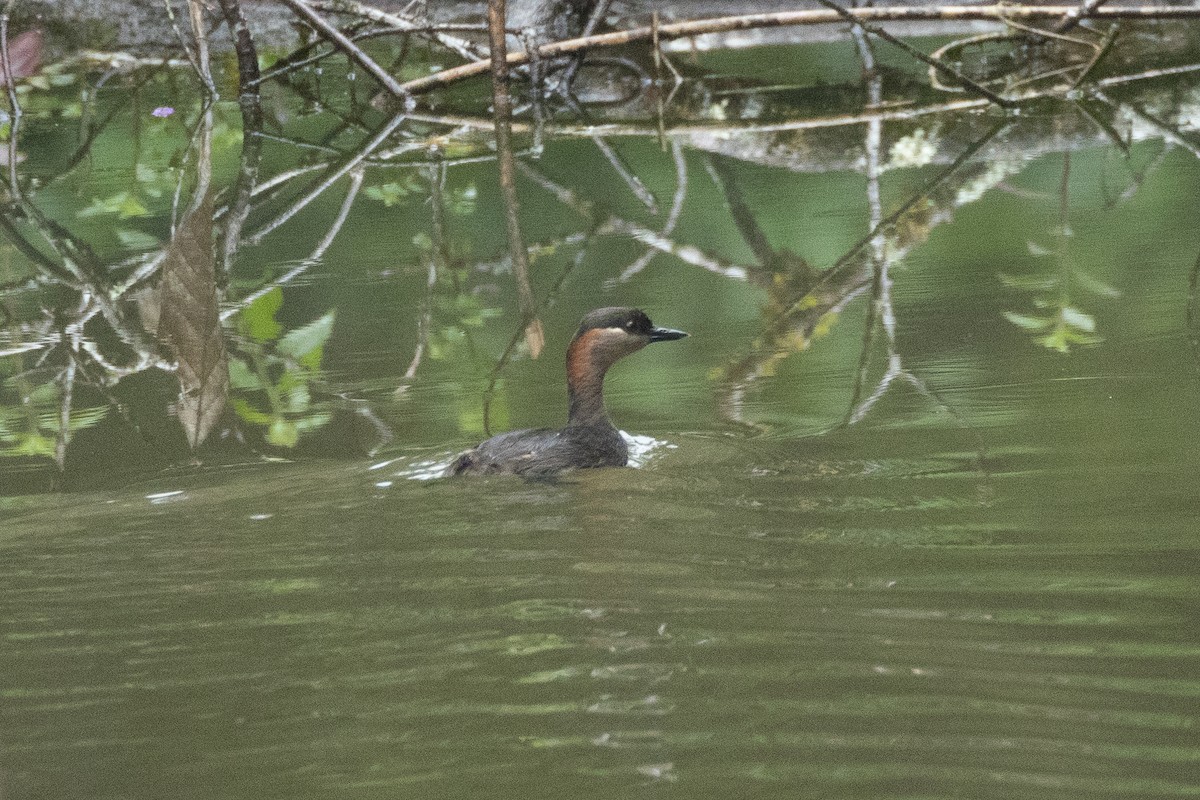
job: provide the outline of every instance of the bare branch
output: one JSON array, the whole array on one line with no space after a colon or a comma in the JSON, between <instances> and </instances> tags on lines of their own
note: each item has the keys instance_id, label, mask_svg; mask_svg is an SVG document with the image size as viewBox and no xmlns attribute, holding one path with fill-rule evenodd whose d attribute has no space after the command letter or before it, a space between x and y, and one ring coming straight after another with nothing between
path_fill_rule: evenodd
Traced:
<instances>
[{"instance_id":1,"label":"bare branch","mask_svg":"<svg viewBox=\"0 0 1200 800\"><path fill-rule=\"evenodd\" d=\"M537 49L537 57L544 59L577 52L591 48L609 47L642 41L650 41L656 36L664 40L684 38L705 34L764 28L827 24L845 21L844 15L831 10L804 10L721 17L641 27L624 31L599 34L545 44ZM957 6L923 7L904 6L859 8L845 10L859 22L952 20L957 21L979 20L1003 22L1010 20L1058 19L1071 12L1074 6L1017 6L999 4L983 6ZM1095 8L1091 16L1100 19L1200 19L1200 6L1159 6ZM480 60L411 81L402 86L414 96L491 70L491 60ZM532 57L530 51L508 53L506 60L509 67L529 63Z\"/></svg>"},{"instance_id":2,"label":"bare branch","mask_svg":"<svg viewBox=\"0 0 1200 800\"><path fill-rule=\"evenodd\" d=\"M511 138L511 99L508 92L508 66L506 60L505 21L506 0L488 0L489 39L491 46L493 70L492 91L500 185L505 207L505 218L514 277L516 281L526 340L533 358L538 358L544 345L544 334L540 320L536 317L532 289L529 278L528 253L522 236L519 219L519 206L515 178L516 171ZM485 431L487 428L487 417L485 413Z\"/></svg>"},{"instance_id":3,"label":"bare branch","mask_svg":"<svg viewBox=\"0 0 1200 800\"><path fill-rule=\"evenodd\" d=\"M406 100L410 97L410 93L373 59L354 43L335 26L330 23L319 14L304 0L279 0L310 24L323 36L330 40L350 58L378 80L393 96Z\"/></svg>"}]
</instances>

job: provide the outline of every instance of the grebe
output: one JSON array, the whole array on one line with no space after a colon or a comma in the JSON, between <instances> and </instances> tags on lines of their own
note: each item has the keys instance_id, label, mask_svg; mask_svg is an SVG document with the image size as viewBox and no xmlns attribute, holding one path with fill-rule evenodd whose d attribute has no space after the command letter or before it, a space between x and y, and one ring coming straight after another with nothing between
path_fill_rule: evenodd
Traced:
<instances>
[{"instance_id":1,"label":"grebe","mask_svg":"<svg viewBox=\"0 0 1200 800\"><path fill-rule=\"evenodd\" d=\"M603 384L606 372L616 361L652 343L677 340L689 335L683 331L655 327L645 312L634 308L612 307L594 310L585 315L567 350L566 363L569 405L567 426L561 429L524 429L495 436L459 456L448 468L447 475L506 473L531 476L548 476L572 469L627 465L628 449L622 436L609 419L603 400Z\"/></svg>"}]
</instances>

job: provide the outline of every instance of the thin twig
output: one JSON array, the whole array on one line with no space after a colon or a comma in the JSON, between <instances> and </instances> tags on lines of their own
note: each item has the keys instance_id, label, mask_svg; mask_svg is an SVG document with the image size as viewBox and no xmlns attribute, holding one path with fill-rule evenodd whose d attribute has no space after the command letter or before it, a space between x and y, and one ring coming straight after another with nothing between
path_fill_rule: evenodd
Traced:
<instances>
[{"instance_id":1,"label":"thin twig","mask_svg":"<svg viewBox=\"0 0 1200 800\"><path fill-rule=\"evenodd\" d=\"M1067 12L1059 23L1055 26L1054 31L1058 33L1064 33L1074 28L1084 19L1093 15L1095 11L1109 0L1084 0L1079 6Z\"/></svg>"},{"instance_id":2,"label":"thin twig","mask_svg":"<svg viewBox=\"0 0 1200 800\"><path fill-rule=\"evenodd\" d=\"M0 12L0 65L4 72L4 81L9 103L10 127L8 141L8 168L11 197L15 201L19 201L22 196L17 173L18 156L17 147L19 135L19 128L22 112L15 87L15 77L11 63L8 42L8 25L11 12L18 0L7 0Z\"/></svg>"},{"instance_id":3,"label":"thin twig","mask_svg":"<svg viewBox=\"0 0 1200 800\"><path fill-rule=\"evenodd\" d=\"M666 222L660 232L660 236L666 238L672 235L679 221L688 188L688 170L681 143L673 138L671 142L671 150L676 172L676 188ZM658 251L654 248L648 248L645 253L622 272L618 279L619 283L627 281L640 272L649 264Z\"/></svg>"},{"instance_id":4,"label":"thin twig","mask_svg":"<svg viewBox=\"0 0 1200 800\"><path fill-rule=\"evenodd\" d=\"M488 423L491 405L499 382L499 377L516 351L516 345L522 339L523 331L518 328L510 339L506 347L492 369L483 396L483 416L485 424L485 432L490 435ZM562 270L554 284L543 298L537 305L536 312L552 306L568 276L581 266L588 252L594 231L589 231L579 242L579 249L572 261Z\"/></svg>"},{"instance_id":5,"label":"thin twig","mask_svg":"<svg viewBox=\"0 0 1200 800\"><path fill-rule=\"evenodd\" d=\"M444 25L432 26L416 22L402 15L389 12L350 0L315 0L308 4L315 10L356 16L391 26L401 31L431 39L467 60L486 58L488 53L483 49L462 38L449 35L452 31L478 31L483 29L476 25Z\"/></svg>"},{"instance_id":6,"label":"thin twig","mask_svg":"<svg viewBox=\"0 0 1200 800\"><path fill-rule=\"evenodd\" d=\"M506 9L505 0L489 0L487 13L493 66L492 92L499 179L505 210L505 219L514 278L517 284L518 298L526 340L533 358L538 358L544 344L544 334L540 320L536 317L533 294L529 276L528 254L522 235L519 218L519 204L516 186L516 170L511 138L511 119L512 109L508 86L508 67L506 59L505 17ZM484 425L488 429L488 420L485 412Z\"/></svg>"},{"instance_id":7,"label":"thin twig","mask_svg":"<svg viewBox=\"0 0 1200 800\"><path fill-rule=\"evenodd\" d=\"M882 39L900 48L910 55L926 64L952 76L971 89L999 106L1007 108L1015 106L1015 102L999 95L948 64L932 58L927 54L879 27L865 23L848 10L829 0L815 0L820 4L835 11L847 21Z\"/></svg>"},{"instance_id":8,"label":"thin twig","mask_svg":"<svg viewBox=\"0 0 1200 800\"><path fill-rule=\"evenodd\" d=\"M1200 310L1198 306L1197 294L1200 287L1200 257L1199 255L1189 275L1189 286L1186 313L1186 322L1194 359L1200 367Z\"/></svg>"},{"instance_id":9,"label":"thin twig","mask_svg":"<svg viewBox=\"0 0 1200 800\"><path fill-rule=\"evenodd\" d=\"M393 118L384 126L354 154L323 178L310 190L297 200L287 209L244 240L245 244L253 246L258 244L269 234L288 221L345 175L353 170L407 119L406 115L400 114Z\"/></svg>"},{"instance_id":10,"label":"thin twig","mask_svg":"<svg viewBox=\"0 0 1200 800\"><path fill-rule=\"evenodd\" d=\"M1120 27L1115 23L1105 34L1092 58L1074 81L1072 88L1076 88L1089 78L1104 57L1111 49L1116 40Z\"/></svg>"},{"instance_id":11,"label":"thin twig","mask_svg":"<svg viewBox=\"0 0 1200 800\"><path fill-rule=\"evenodd\" d=\"M637 198L644 204L651 214L657 215L659 211L656 198L649 191L641 180L628 166L620 154L601 137L591 137L595 145Z\"/></svg>"},{"instance_id":12,"label":"thin twig","mask_svg":"<svg viewBox=\"0 0 1200 800\"><path fill-rule=\"evenodd\" d=\"M358 167L350 171L350 186L337 215L325 235L308 257L284 274L238 301L236 305L221 312L220 317L222 321L229 319L275 289L286 285L321 261L326 251L341 230L356 199L363 183L364 175L362 168Z\"/></svg>"},{"instance_id":13,"label":"thin twig","mask_svg":"<svg viewBox=\"0 0 1200 800\"><path fill-rule=\"evenodd\" d=\"M336 27L327 21L303 0L279 0L310 24L322 35L331 41L351 59L378 80L393 96L405 100L409 99L410 93L391 75Z\"/></svg>"},{"instance_id":14,"label":"thin twig","mask_svg":"<svg viewBox=\"0 0 1200 800\"><path fill-rule=\"evenodd\" d=\"M238 0L220 0L223 13L233 36L238 64L239 86L239 103L242 119L242 148L239 160L239 169L223 232L217 271L217 282L223 285L234 265L234 258L240 245L241 231L250 212L250 202L257 182L261 157L264 117L258 88L259 74L257 49Z\"/></svg>"},{"instance_id":15,"label":"thin twig","mask_svg":"<svg viewBox=\"0 0 1200 800\"><path fill-rule=\"evenodd\" d=\"M581 36L586 38L592 35L607 12L612 0L598 0L582 32ZM574 80L586 57L586 52L581 51L571 62L564 72L561 85L565 91L569 92Z\"/></svg>"},{"instance_id":16,"label":"thin twig","mask_svg":"<svg viewBox=\"0 0 1200 800\"><path fill-rule=\"evenodd\" d=\"M61 396L59 420L59 427L55 449L55 464L60 473L64 472L65 468L68 446L70 442L70 428L71 412L76 371L76 362L73 356L68 355L66 367L61 375Z\"/></svg>"},{"instance_id":17,"label":"thin twig","mask_svg":"<svg viewBox=\"0 0 1200 800\"><path fill-rule=\"evenodd\" d=\"M214 101L219 97L211 73L208 40L208 33L204 18L205 8L201 0L188 0L189 13L196 50L196 68L210 96Z\"/></svg>"},{"instance_id":18,"label":"thin twig","mask_svg":"<svg viewBox=\"0 0 1200 800\"><path fill-rule=\"evenodd\" d=\"M403 381L394 391L394 396L399 397L407 393L423 359L427 347L432 320L433 294L439 271L444 266L443 261L445 244L444 239L444 210L440 196L445 173L439 165L431 165L428 170L431 187L433 241L427 265L426 285L418 315L417 340L411 360L403 376Z\"/></svg>"}]
</instances>

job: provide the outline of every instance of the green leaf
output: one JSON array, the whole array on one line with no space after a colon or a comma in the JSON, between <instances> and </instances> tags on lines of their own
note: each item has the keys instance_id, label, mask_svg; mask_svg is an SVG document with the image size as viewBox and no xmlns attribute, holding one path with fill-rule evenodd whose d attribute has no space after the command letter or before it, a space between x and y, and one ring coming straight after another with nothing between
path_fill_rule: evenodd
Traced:
<instances>
[{"instance_id":1,"label":"green leaf","mask_svg":"<svg viewBox=\"0 0 1200 800\"><path fill-rule=\"evenodd\" d=\"M364 193L369 197L383 202L385 206L391 207L397 204L410 193L412 187L398 183L393 182L374 186L369 186L364 189Z\"/></svg>"},{"instance_id":2,"label":"green leaf","mask_svg":"<svg viewBox=\"0 0 1200 800\"><path fill-rule=\"evenodd\" d=\"M142 231L131 229L118 229L116 233L117 238L123 247L130 250L141 252L158 249L161 246L159 240L155 237Z\"/></svg>"},{"instance_id":3,"label":"green leaf","mask_svg":"<svg viewBox=\"0 0 1200 800\"><path fill-rule=\"evenodd\" d=\"M301 413L307 411L311 404L311 398L307 384L301 384L291 387L283 396L283 407L287 412L296 413Z\"/></svg>"},{"instance_id":4,"label":"green leaf","mask_svg":"<svg viewBox=\"0 0 1200 800\"><path fill-rule=\"evenodd\" d=\"M251 424L256 425L268 425L273 423L277 419L273 415L261 411L242 398L235 398L233 401L234 410L238 417Z\"/></svg>"},{"instance_id":5,"label":"green leaf","mask_svg":"<svg viewBox=\"0 0 1200 800\"><path fill-rule=\"evenodd\" d=\"M249 365L239 358L231 358L229 365L230 380L232 388L240 390L259 391L263 389L263 383L258 373L251 369Z\"/></svg>"},{"instance_id":6,"label":"green leaf","mask_svg":"<svg viewBox=\"0 0 1200 800\"><path fill-rule=\"evenodd\" d=\"M136 197L129 195L119 205L117 209L118 217L122 219L147 216L151 213Z\"/></svg>"},{"instance_id":7,"label":"green leaf","mask_svg":"<svg viewBox=\"0 0 1200 800\"><path fill-rule=\"evenodd\" d=\"M1030 291L1044 291L1053 288L1058 280L1053 277L1014 275L1000 272L997 276L1003 285L1009 288Z\"/></svg>"},{"instance_id":8,"label":"green leaf","mask_svg":"<svg viewBox=\"0 0 1200 800\"><path fill-rule=\"evenodd\" d=\"M1096 327L1095 318L1078 309L1069 306L1063 308L1060 313L1063 322L1075 329L1089 333L1095 332Z\"/></svg>"},{"instance_id":9,"label":"green leaf","mask_svg":"<svg viewBox=\"0 0 1200 800\"><path fill-rule=\"evenodd\" d=\"M1048 329L1052 326L1053 320L1021 314L1014 312L1006 311L1002 313L1006 319L1015 325L1027 330L1039 331Z\"/></svg>"},{"instance_id":10,"label":"green leaf","mask_svg":"<svg viewBox=\"0 0 1200 800\"><path fill-rule=\"evenodd\" d=\"M318 319L302 327L289 332L279 340L277 347L280 353L290 357L305 367L312 370L319 369L324 345L332 331L336 316L336 310L332 310Z\"/></svg>"},{"instance_id":11,"label":"green leaf","mask_svg":"<svg viewBox=\"0 0 1200 800\"><path fill-rule=\"evenodd\" d=\"M1059 325L1050 333L1045 336L1039 337L1036 341L1043 346L1064 354L1069 353L1071 346L1076 345L1096 344L1103 341L1102 337L1093 334L1081 332L1066 325Z\"/></svg>"},{"instance_id":12,"label":"green leaf","mask_svg":"<svg viewBox=\"0 0 1200 800\"><path fill-rule=\"evenodd\" d=\"M134 217L148 216L150 212L138 199L128 192L121 192L110 197L102 199L97 198L87 207L76 213L80 218L110 214L115 214L122 219Z\"/></svg>"},{"instance_id":13,"label":"green leaf","mask_svg":"<svg viewBox=\"0 0 1200 800\"><path fill-rule=\"evenodd\" d=\"M53 458L55 455L56 439L36 433L19 434L15 437L16 445L11 448L0 450L1 455L14 457L28 456L33 457L46 457Z\"/></svg>"},{"instance_id":14,"label":"green leaf","mask_svg":"<svg viewBox=\"0 0 1200 800\"><path fill-rule=\"evenodd\" d=\"M323 412L306 415L295 422L300 431L307 431L317 429L325 425L332 419L332 414Z\"/></svg>"},{"instance_id":15,"label":"green leaf","mask_svg":"<svg viewBox=\"0 0 1200 800\"><path fill-rule=\"evenodd\" d=\"M283 329L275 318L283 303L283 293L281 287L276 287L254 301L240 314L240 327L245 334L257 341L264 342L273 341L279 337Z\"/></svg>"},{"instance_id":16,"label":"green leaf","mask_svg":"<svg viewBox=\"0 0 1200 800\"><path fill-rule=\"evenodd\" d=\"M1117 289L1093 277L1082 270L1075 270L1072 275L1076 283L1084 290L1103 297L1117 298L1121 296L1121 292Z\"/></svg>"},{"instance_id":17,"label":"green leaf","mask_svg":"<svg viewBox=\"0 0 1200 800\"><path fill-rule=\"evenodd\" d=\"M290 448L295 447L299 439L299 429L293 422L281 418L274 421L267 432L266 439L271 445Z\"/></svg>"}]
</instances>

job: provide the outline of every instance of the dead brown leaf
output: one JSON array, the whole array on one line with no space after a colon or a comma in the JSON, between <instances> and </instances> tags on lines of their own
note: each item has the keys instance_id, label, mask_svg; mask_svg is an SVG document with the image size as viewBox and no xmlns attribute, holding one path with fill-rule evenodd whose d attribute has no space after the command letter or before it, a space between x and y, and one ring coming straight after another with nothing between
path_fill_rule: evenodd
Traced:
<instances>
[{"instance_id":1,"label":"dead brown leaf","mask_svg":"<svg viewBox=\"0 0 1200 800\"><path fill-rule=\"evenodd\" d=\"M161 314L158 327L159 335L175 354L181 391L177 414L183 427L190 447L194 450L202 444L218 422L227 402L230 385L227 353L219 315L212 233L213 208L211 195L206 194L202 202L182 219L170 244L162 270L161 293Z\"/></svg>"},{"instance_id":2,"label":"dead brown leaf","mask_svg":"<svg viewBox=\"0 0 1200 800\"><path fill-rule=\"evenodd\" d=\"M43 40L43 33L36 28L22 33L11 40L8 44L8 50L9 60L14 78L19 79L34 75L40 70ZM8 79L2 63L0 63L0 84L7 83Z\"/></svg>"},{"instance_id":3,"label":"dead brown leaf","mask_svg":"<svg viewBox=\"0 0 1200 800\"><path fill-rule=\"evenodd\" d=\"M525 328L525 340L530 352L531 359L537 359L544 348L545 336L541 320L535 317Z\"/></svg>"}]
</instances>

